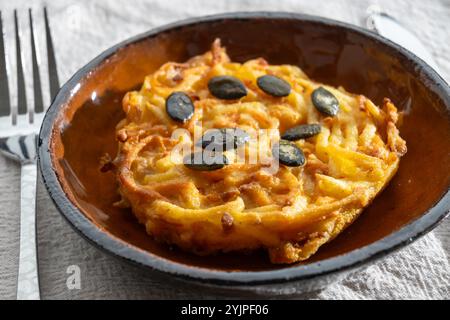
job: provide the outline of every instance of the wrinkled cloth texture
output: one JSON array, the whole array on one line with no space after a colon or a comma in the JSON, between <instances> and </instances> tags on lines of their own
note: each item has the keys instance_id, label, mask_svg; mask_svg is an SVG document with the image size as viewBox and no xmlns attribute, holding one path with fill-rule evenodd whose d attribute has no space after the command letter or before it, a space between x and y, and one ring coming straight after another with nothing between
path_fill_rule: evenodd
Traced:
<instances>
[{"instance_id":1,"label":"wrinkled cloth texture","mask_svg":"<svg viewBox=\"0 0 450 320\"><path fill-rule=\"evenodd\" d=\"M45 40L42 7L47 4L56 53L59 75L62 83L81 67L105 49L131 36L161 25L190 17L233 11L287 11L323 16L363 26L365 22L366 8L372 3L377 3L419 36L434 56L444 80L450 81L450 32L447 24L450 19L450 0L423 1L419 0L335 0L331 1L289 0L268 1L246 0L213 1L203 0L186 0L89 1L62 0L56 1L0 0L8 57L12 102L17 100L15 93L15 62L13 18L13 9L18 8L25 57L30 57L29 44L28 16L27 8L33 8L40 58L45 57ZM42 179L38 178L37 207L40 278L42 299L156 299L183 298L202 299L254 297L250 291L241 295L223 290L208 290L127 264L100 251L78 235L73 230L57 211L46 192ZM336 282L317 292L300 293L296 298L315 299L450 299L450 222L448 218L438 227L412 244L366 267L349 273ZM13 161L0 156L0 299L15 299L19 248L19 220L20 166ZM73 265L80 267L81 288L69 290L67 284L68 268ZM44 89L48 88L46 64L42 62L41 67ZM31 59L24 59L25 74L31 74ZM33 103L32 84L27 83L28 102ZM45 89L44 102L49 105L49 94ZM286 288L295 290L294 285L287 283Z\"/></svg>"}]
</instances>

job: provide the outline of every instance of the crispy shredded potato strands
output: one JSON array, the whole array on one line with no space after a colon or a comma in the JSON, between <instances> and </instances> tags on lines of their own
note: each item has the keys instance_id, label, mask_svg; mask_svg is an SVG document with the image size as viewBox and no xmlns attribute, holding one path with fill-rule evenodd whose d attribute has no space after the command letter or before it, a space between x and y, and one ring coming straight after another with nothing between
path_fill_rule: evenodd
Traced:
<instances>
[{"instance_id":1,"label":"crispy shredded potato strands","mask_svg":"<svg viewBox=\"0 0 450 320\"><path fill-rule=\"evenodd\" d=\"M123 100L123 106L126 116L117 126L118 154L112 164L118 179L121 200L117 205L129 207L153 238L201 255L239 250L267 249L272 263L292 263L308 259L322 245L335 237L358 216L391 179L399 165L399 159L407 150L396 126L398 116L396 107L386 98L381 109L364 96L351 94L342 89L319 84L311 80L297 67L289 65L272 66L263 59L250 60L242 64L232 62L216 39L210 52L195 57L184 63L167 63L146 78L141 90L127 93ZM177 144L182 143L192 146L194 129L204 131L211 128L276 129L276 140L286 130L294 126L308 123L319 123L322 127L320 135L295 142L305 153L307 165L292 168L281 165L275 174L267 174L261 164L243 164L233 163L217 171L206 172L190 170L181 163L173 163L169 153ZM210 78L219 75L231 75L241 80L247 88L248 95L238 100L227 101L214 98L208 90L207 83ZM184 124L173 121L166 113L165 100L173 91L184 91L194 100L195 112L194 117ZM318 112L311 102L311 91L322 85L337 97L341 109L336 117L326 117ZM257 87L256 78L266 74L274 75L287 81L292 87L290 95L284 98L271 97ZM187 129L191 135L183 135L175 139L171 138L173 131L181 127Z\"/></svg>"}]
</instances>

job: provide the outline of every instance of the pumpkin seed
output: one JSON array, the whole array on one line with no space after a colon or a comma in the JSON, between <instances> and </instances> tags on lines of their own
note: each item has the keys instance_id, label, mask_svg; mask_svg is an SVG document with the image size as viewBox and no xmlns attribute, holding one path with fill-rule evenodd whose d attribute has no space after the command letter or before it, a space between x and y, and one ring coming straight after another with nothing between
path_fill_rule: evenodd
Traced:
<instances>
[{"instance_id":1,"label":"pumpkin seed","mask_svg":"<svg viewBox=\"0 0 450 320\"><path fill-rule=\"evenodd\" d=\"M281 137L282 139L291 141L295 141L300 139L304 139L312 137L320 133L322 127L318 124L304 124L288 129Z\"/></svg>"},{"instance_id":2,"label":"pumpkin seed","mask_svg":"<svg viewBox=\"0 0 450 320\"><path fill-rule=\"evenodd\" d=\"M329 91L323 87L319 87L312 92L312 101L314 106L321 112L327 115L332 116L336 116L339 111L339 102L337 98Z\"/></svg>"},{"instance_id":3,"label":"pumpkin seed","mask_svg":"<svg viewBox=\"0 0 450 320\"><path fill-rule=\"evenodd\" d=\"M231 100L238 99L247 95L247 91L243 83L238 79L234 77L230 76L218 76L210 79L208 83L208 88L211 94L216 97L220 99Z\"/></svg>"},{"instance_id":4,"label":"pumpkin seed","mask_svg":"<svg viewBox=\"0 0 450 320\"><path fill-rule=\"evenodd\" d=\"M289 83L282 79L272 75L265 75L257 78L257 84L260 89L266 93L275 97L284 97L290 95L291 87Z\"/></svg>"},{"instance_id":5,"label":"pumpkin seed","mask_svg":"<svg viewBox=\"0 0 450 320\"><path fill-rule=\"evenodd\" d=\"M166 100L166 111L169 116L174 120L180 122L185 122L189 120L193 116L194 112L194 106L189 96L183 92L174 92L170 94Z\"/></svg>"},{"instance_id":6,"label":"pumpkin seed","mask_svg":"<svg viewBox=\"0 0 450 320\"><path fill-rule=\"evenodd\" d=\"M212 171L217 170L222 168L228 164L228 160L224 154L218 153L207 152L203 151L192 153L184 157L183 164L190 169L198 171Z\"/></svg>"},{"instance_id":7,"label":"pumpkin seed","mask_svg":"<svg viewBox=\"0 0 450 320\"><path fill-rule=\"evenodd\" d=\"M212 149L218 151L224 151L237 148L246 143L250 138L247 132L239 128L223 128L219 129L213 129L206 131L202 138L196 144L204 148Z\"/></svg>"},{"instance_id":8,"label":"pumpkin seed","mask_svg":"<svg viewBox=\"0 0 450 320\"><path fill-rule=\"evenodd\" d=\"M303 151L299 148L293 143L285 140L281 140L273 146L272 151L273 156L278 159L281 164L291 167L296 167L305 165L306 161Z\"/></svg>"}]
</instances>

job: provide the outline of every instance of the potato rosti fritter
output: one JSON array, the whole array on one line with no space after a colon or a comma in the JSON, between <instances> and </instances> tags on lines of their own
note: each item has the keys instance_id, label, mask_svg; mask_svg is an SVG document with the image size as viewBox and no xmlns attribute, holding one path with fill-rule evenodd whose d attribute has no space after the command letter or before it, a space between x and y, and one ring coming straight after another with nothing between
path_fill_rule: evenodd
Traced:
<instances>
[{"instance_id":1,"label":"potato rosti fritter","mask_svg":"<svg viewBox=\"0 0 450 320\"><path fill-rule=\"evenodd\" d=\"M261 58L241 63L232 62L216 39L211 51L182 63L169 62L145 79L141 90L127 93L122 104L127 117L117 125L118 155L113 162L122 200L116 205L129 206L150 235L156 239L198 254L266 248L273 263L292 263L308 259L322 245L335 237L348 226L387 184L398 168L400 158L407 150L396 126L398 119L397 108L386 98L380 108L364 96L351 94L340 88L335 88L312 81L297 66L287 65L273 66Z\"/></svg>"}]
</instances>

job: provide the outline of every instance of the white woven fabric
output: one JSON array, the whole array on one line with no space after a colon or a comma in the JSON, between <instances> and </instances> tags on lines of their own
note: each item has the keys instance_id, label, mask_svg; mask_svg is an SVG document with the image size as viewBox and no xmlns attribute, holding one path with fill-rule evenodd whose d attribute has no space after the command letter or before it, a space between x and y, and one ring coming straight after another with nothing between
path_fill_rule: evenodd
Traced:
<instances>
[{"instance_id":1,"label":"white woven fabric","mask_svg":"<svg viewBox=\"0 0 450 320\"><path fill-rule=\"evenodd\" d=\"M48 6L61 81L65 81L79 68L105 49L121 40L154 27L189 17L232 11L258 11L263 10L299 12L324 16L360 25L364 23L365 9L372 3L380 4L405 25L418 34L434 55L444 78L450 81L450 32L448 26L450 15L450 0L423 1L419 0L385 0L381 1L357 0L312 1L308 0L276 0L271 1L243 0L211 1L207 0L105 1L89 1L62 0L51 2ZM43 186L40 182L38 186L39 254L42 298L52 299L133 298L189 298L252 297L252 292L238 296L219 290L212 291L159 276L121 262L95 249L72 230L55 209ZM366 268L354 272L319 292L305 293L300 297L314 299L450 299L450 221L447 220L434 231L402 250ZM0 298L15 299L17 272L19 225L19 166L0 155ZM32 7L37 15L35 19L41 55L44 54L44 37L41 11L44 1L18 0L14 1L0 0L5 32L7 36L9 66L12 76L15 71L13 39L12 8L18 8L25 42L28 38L26 8ZM80 288L68 289L67 282L73 264L80 269ZM30 59L24 59L25 72L31 73ZM32 99L31 85L27 84L29 101ZM10 83L11 89L16 88L14 75ZM49 98L46 92L43 99L48 103ZM43 78L43 83L47 87L47 79ZM47 71L44 64L41 71Z\"/></svg>"}]
</instances>

